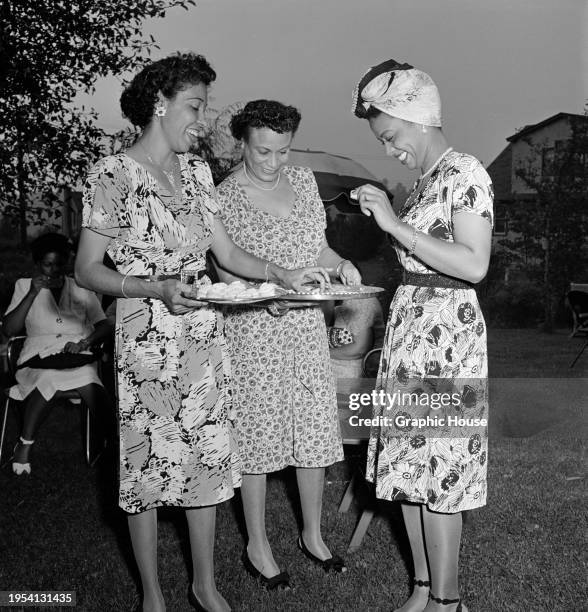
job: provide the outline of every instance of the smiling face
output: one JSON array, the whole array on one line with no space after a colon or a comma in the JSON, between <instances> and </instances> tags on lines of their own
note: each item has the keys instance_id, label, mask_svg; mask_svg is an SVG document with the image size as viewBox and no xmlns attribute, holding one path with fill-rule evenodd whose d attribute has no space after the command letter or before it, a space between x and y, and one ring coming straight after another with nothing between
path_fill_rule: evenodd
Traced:
<instances>
[{"instance_id":1,"label":"smiling face","mask_svg":"<svg viewBox=\"0 0 588 612\"><path fill-rule=\"evenodd\" d=\"M176 152L187 152L197 141L204 131L205 126L204 115L207 103L207 87L202 82L179 90L173 98L163 100L166 111L165 116L161 117L161 126L171 149Z\"/></svg>"},{"instance_id":2,"label":"smiling face","mask_svg":"<svg viewBox=\"0 0 588 612\"><path fill-rule=\"evenodd\" d=\"M379 114L369 119L370 128L376 137L384 146L387 155L394 157L409 169L414 170L422 166L424 157L423 134L418 124L409 122L383 113Z\"/></svg>"},{"instance_id":3,"label":"smiling face","mask_svg":"<svg viewBox=\"0 0 588 612\"><path fill-rule=\"evenodd\" d=\"M249 128L247 137L244 142L243 157L248 173L260 182L274 184L281 169L287 162L293 137L292 132L278 133L268 128Z\"/></svg>"}]
</instances>

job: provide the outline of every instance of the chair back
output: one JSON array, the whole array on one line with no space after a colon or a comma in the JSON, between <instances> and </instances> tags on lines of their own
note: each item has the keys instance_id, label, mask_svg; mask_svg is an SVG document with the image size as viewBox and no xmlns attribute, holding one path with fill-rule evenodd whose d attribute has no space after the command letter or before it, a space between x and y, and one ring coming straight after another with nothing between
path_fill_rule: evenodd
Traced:
<instances>
[{"instance_id":1,"label":"chair back","mask_svg":"<svg viewBox=\"0 0 588 612\"><path fill-rule=\"evenodd\" d=\"M380 359L382 348L373 348L364 355L362 362L362 372L364 377L369 378L375 378L378 373Z\"/></svg>"},{"instance_id":2,"label":"chair back","mask_svg":"<svg viewBox=\"0 0 588 612\"><path fill-rule=\"evenodd\" d=\"M567 299L568 303L574 314L579 315L588 315L588 292L582 291L572 290L567 293Z\"/></svg>"},{"instance_id":3,"label":"chair back","mask_svg":"<svg viewBox=\"0 0 588 612\"><path fill-rule=\"evenodd\" d=\"M13 380L16 372L18 359L22 350L26 336L13 336L8 340L6 357L9 377Z\"/></svg>"}]
</instances>

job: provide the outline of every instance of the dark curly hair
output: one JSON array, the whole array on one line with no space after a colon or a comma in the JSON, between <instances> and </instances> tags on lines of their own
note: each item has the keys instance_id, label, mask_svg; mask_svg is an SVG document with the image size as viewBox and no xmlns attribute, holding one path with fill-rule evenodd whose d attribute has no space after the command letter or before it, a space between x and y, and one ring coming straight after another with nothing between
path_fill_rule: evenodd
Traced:
<instances>
[{"instance_id":1,"label":"dark curly hair","mask_svg":"<svg viewBox=\"0 0 588 612\"><path fill-rule=\"evenodd\" d=\"M235 139L247 141L250 128L268 128L277 133L281 134L290 132L294 135L299 125L301 118L299 111L294 106L288 106L276 101L260 99L248 102L240 112L233 116L230 125L232 134Z\"/></svg>"},{"instance_id":2,"label":"dark curly hair","mask_svg":"<svg viewBox=\"0 0 588 612\"><path fill-rule=\"evenodd\" d=\"M41 235L31 242L30 249L34 263L40 263L47 253L58 253L66 262L73 250L73 246L69 239L64 235L52 232Z\"/></svg>"},{"instance_id":3,"label":"dark curly hair","mask_svg":"<svg viewBox=\"0 0 588 612\"><path fill-rule=\"evenodd\" d=\"M172 98L181 90L192 85L202 83L207 86L216 79L216 73L204 57L193 53L177 53L147 65L136 75L122 93L120 100L121 111L135 125L143 128L151 121L159 92L168 99Z\"/></svg>"}]
</instances>

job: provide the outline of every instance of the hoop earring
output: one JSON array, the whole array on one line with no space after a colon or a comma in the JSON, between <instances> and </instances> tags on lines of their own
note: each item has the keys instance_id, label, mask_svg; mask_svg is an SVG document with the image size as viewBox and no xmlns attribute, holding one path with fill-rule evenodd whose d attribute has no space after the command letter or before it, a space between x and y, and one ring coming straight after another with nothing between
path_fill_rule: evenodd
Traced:
<instances>
[{"instance_id":1,"label":"hoop earring","mask_svg":"<svg viewBox=\"0 0 588 612\"><path fill-rule=\"evenodd\" d=\"M159 106L156 106L154 112L155 116L160 117L162 117L166 115L166 110L165 106L161 105L157 105Z\"/></svg>"}]
</instances>

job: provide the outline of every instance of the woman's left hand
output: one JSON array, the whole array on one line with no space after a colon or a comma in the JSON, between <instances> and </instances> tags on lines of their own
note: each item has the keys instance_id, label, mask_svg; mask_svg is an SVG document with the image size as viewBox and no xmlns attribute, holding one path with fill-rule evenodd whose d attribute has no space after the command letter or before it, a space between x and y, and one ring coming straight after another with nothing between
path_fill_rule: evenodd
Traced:
<instances>
[{"instance_id":1,"label":"woman's left hand","mask_svg":"<svg viewBox=\"0 0 588 612\"><path fill-rule=\"evenodd\" d=\"M370 184L365 184L358 188L356 192L359 205L362 213L368 216L372 216L380 228L386 232L392 234L394 229L399 223L398 217L394 211L386 193L382 190Z\"/></svg>"},{"instance_id":2,"label":"woman's left hand","mask_svg":"<svg viewBox=\"0 0 588 612\"><path fill-rule=\"evenodd\" d=\"M89 346L86 340L81 340L78 342L67 342L61 352L67 353L71 353L76 354L88 350Z\"/></svg>"},{"instance_id":3,"label":"woman's left hand","mask_svg":"<svg viewBox=\"0 0 588 612\"><path fill-rule=\"evenodd\" d=\"M362 281L361 273L359 271L354 265L351 261L345 261L341 266L339 272L339 278L344 285L351 286L356 285L360 285Z\"/></svg>"}]
</instances>

